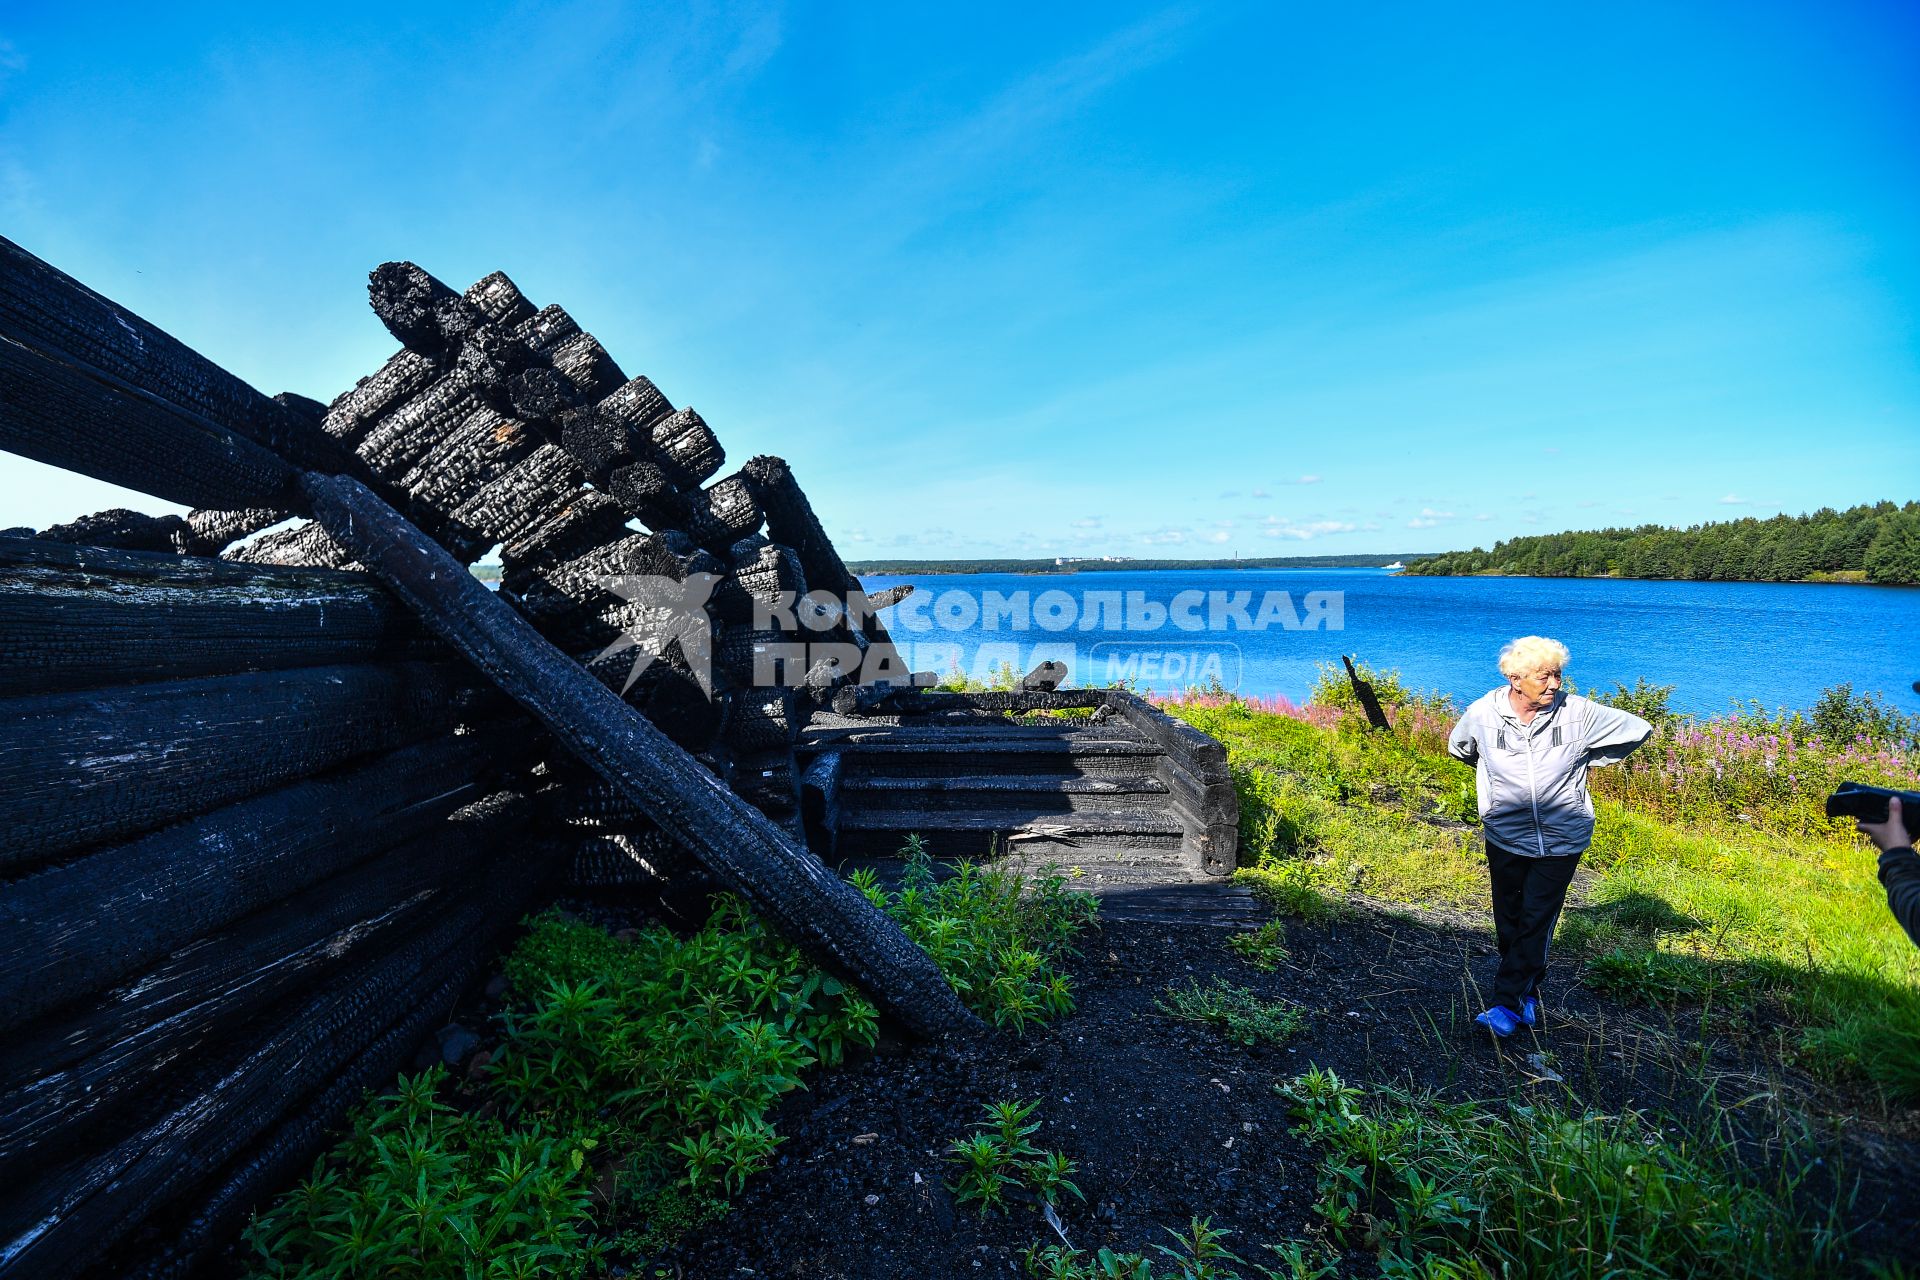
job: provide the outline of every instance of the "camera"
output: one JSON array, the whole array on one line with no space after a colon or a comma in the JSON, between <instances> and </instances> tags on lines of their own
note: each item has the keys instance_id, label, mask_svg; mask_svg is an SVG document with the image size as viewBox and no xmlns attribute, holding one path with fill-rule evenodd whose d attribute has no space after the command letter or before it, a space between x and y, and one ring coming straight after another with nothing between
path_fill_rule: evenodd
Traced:
<instances>
[{"instance_id":1,"label":"camera","mask_svg":"<svg viewBox=\"0 0 1920 1280\"><path fill-rule=\"evenodd\" d=\"M1831 818L1845 817L1870 823L1882 823L1888 819L1891 799L1899 796L1903 807L1903 822L1909 836L1920 835L1920 794L1844 781L1826 801L1826 814Z\"/></svg>"}]
</instances>

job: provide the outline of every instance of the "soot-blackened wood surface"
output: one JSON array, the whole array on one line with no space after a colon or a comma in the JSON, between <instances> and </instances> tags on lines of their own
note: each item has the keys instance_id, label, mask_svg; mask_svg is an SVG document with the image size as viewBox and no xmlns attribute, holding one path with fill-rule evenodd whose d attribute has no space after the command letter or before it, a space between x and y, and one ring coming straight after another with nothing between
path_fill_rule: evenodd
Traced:
<instances>
[{"instance_id":1,"label":"soot-blackened wood surface","mask_svg":"<svg viewBox=\"0 0 1920 1280\"><path fill-rule=\"evenodd\" d=\"M551 868L506 856L462 898L384 954L370 955L301 1001L291 1002L256 1036L224 1058L197 1065L143 1126L106 1150L83 1153L63 1166L45 1169L33 1182L0 1202L0 1277L77 1274L140 1224L165 1214L328 1082L414 1007L420 992L438 989L450 972L470 976L500 928L522 910L529 893Z\"/></svg>"},{"instance_id":2,"label":"soot-blackened wood surface","mask_svg":"<svg viewBox=\"0 0 1920 1280\"><path fill-rule=\"evenodd\" d=\"M473 578L462 566L363 486L348 478L307 475L304 483L319 521L407 603L426 625L544 724L562 744L640 804L660 826L692 849L711 873L766 912L780 929L830 971L856 982L905 1028L925 1036L979 1027L929 957L893 923L809 852L748 805Z\"/></svg>"},{"instance_id":3,"label":"soot-blackened wood surface","mask_svg":"<svg viewBox=\"0 0 1920 1280\"><path fill-rule=\"evenodd\" d=\"M239 505L284 509L303 506L292 468L267 449L215 423L189 417L96 377L92 371L35 351L0 333L0 448L44 463L192 507Z\"/></svg>"},{"instance_id":4,"label":"soot-blackened wood surface","mask_svg":"<svg viewBox=\"0 0 1920 1280\"><path fill-rule=\"evenodd\" d=\"M211 558L117 551L31 539L0 538L0 697L88 689L127 683L423 656L444 651L385 589L362 573L229 562Z\"/></svg>"},{"instance_id":5,"label":"soot-blackened wood surface","mask_svg":"<svg viewBox=\"0 0 1920 1280\"><path fill-rule=\"evenodd\" d=\"M0 702L0 793L8 796L7 843L0 850L0 870L26 869L87 845L127 837L371 753L385 751L450 729L478 699L471 673L452 664L408 663L342 665L180 680L17 698Z\"/></svg>"},{"instance_id":6,"label":"soot-blackened wood surface","mask_svg":"<svg viewBox=\"0 0 1920 1280\"><path fill-rule=\"evenodd\" d=\"M448 814L480 797L488 780L521 764L539 738L523 721L423 743L208 812L124 845L109 848L0 886L0 1028L9 1028L130 976L172 950L442 824Z\"/></svg>"},{"instance_id":7,"label":"soot-blackened wood surface","mask_svg":"<svg viewBox=\"0 0 1920 1280\"><path fill-rule=\"evenodd\" d=\"M302 995L359 956L391 945L394 938L442 908L477 860L481 845L457 824L441 821L426 835L371 859L218 932L195 941L91 1002L12 1033L0 1042L0 1184L61 1147L75 1149L160 1086L173 1072L245 1033L246 1022L279 1000Z\"/></svg>"},{"instance_id":8,"label":"soot-blackened wood surface","mask_svg":"<svg viewBox=\"0 0 1920 1280\"><path fill-rule=\"evenodd\" d=\"M0 237L0 334L20 344L63 359L82 362L141 393L260 444L294 466L342 469L346 459L301 413L265 395L127 309L84 286L4 237Z\"/></svg>"}]
</instances>

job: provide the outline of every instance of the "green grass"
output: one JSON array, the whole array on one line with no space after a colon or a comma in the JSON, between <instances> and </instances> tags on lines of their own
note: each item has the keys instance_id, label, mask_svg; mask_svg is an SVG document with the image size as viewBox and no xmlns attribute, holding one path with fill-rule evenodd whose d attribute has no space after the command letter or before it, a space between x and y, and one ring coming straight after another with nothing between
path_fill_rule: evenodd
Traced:
<instances>
[{"instance_id":1,"label":"green grass","mask_svg":"<svg viewBox=\"0 0 1920 1280\"><path fill-rule=\"evenodd\" d=\"M1769 1036L1779 1056L1832 1079L1869 1081L1897 1101L1920 1100L1920 956L1887 911L1871 850L1845 827L1824 818L1823 797L1840 777L1920 787L1913 749L1903 740L1870 736L1891 726L1867 699L1846 700L1835 691L1815 714L1762 716L1756 709L1709 723L1672 718L1627 765L1594 773L1598 825L1582 883L1560 926L1561 957L1581 963L1587 981L1612 995L1661 1008L1705 1006L1715 1027ZM1394 725L1390 733L1368 731L1341 682L1325 682L1306 709L1206 696L1168 703L1166 709L1224 742L1241 804L1241 878L1285 914L1325 919L1356 898L1481 915L1487 910L1487 878L1472 812L1472 774L1443 751L1452 709L1373 673ZM1860 727L1867 736L1829 743L1814 726ZM1616 695L1644 698L1662 693L1642 686Z\"/></svg>"},{"instance_id":2,"label":"green grass","mask_svg":"<svg viewBox=\"0 0 1920 1280\"><path fill-rule=\"evenodd\" d=\"M1747 1179L1733 1139L1720 1127L1685 1131L1640 1117L1568 1110L1552 1102L1489 1106L1382 1088L1363 1093L1330 1072L1314 1069L1279 1087L1300 1123L1297 1132L1324 1147L1315 1210L1331 1240L1377 1249L1382 1276L1545 1276L1607 1280L1617 1276L1738 1277L1750 1280L1808 1280L1837 1273L1846 1239L1831 1199L1801 1190L1821 1169L1807 1147L1796 1144L1774 1154L1764 1186Z\"/></svg>"}]
</instances>

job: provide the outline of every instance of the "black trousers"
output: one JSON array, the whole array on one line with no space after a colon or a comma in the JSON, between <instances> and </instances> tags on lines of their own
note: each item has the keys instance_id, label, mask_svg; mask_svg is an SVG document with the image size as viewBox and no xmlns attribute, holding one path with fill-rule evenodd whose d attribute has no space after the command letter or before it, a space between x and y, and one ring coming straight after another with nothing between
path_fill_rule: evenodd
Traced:
<instances>
[{"instance_id":1,"label":"black trousers","mask_svg":"<svg viewBox=\"0 0 1920 1280\"><path fill-rule=\"evenodd\" d=\"M1525 857L1488 841L1486 849L1490 872L1493 915L1500 959L1492 999L1518 1013L1525 997L1537 997L1547 962L1550 940L1581 855Z\"/></svg>"}]
</instances>

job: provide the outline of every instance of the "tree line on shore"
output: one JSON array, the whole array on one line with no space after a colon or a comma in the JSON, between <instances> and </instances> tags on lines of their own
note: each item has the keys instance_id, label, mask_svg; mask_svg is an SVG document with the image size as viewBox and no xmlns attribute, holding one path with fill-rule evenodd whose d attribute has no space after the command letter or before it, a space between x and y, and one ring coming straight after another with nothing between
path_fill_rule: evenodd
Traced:
<instances>
[{"instance_id":1,"label":"tree line on shore","mask_svg":"<svg viewBox=\"0 0 1920 1280\"><path fill-rule=\"evenodd\" d=\"M1920 502L1881 502L1838 511L1826 507L1812 513L1705 523L1682 529L1651 525L1523 537L1496 543L1492 549L1453 552L1409 562L1406 573L1430 575L1493 574L1558 577L1618 576L1632 578L1765 581L1858 580L1891 585L1920 584Z\"/></svg>"}]
</instances>

